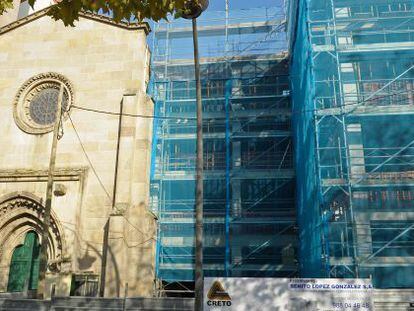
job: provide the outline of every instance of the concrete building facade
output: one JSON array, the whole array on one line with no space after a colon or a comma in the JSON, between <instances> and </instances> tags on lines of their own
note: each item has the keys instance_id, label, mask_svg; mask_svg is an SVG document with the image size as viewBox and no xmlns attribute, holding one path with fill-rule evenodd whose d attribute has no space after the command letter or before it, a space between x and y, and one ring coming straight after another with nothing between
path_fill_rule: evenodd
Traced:
<instances>
[{"instance_id":1,"label":"concrete building facade","mask_svg":"<svg viewBox=\"0 0 414 311\"><path fill-rule=\"evenodd\" d=\"M64 111L57 151L51 226L49 231L47 284L49 288L54 284L57 295L103 295L109 297L121 296L127 283L130 296L153 296L156 224L154 216L148 211L150 154L152 135L152 121L153 103L145 93L149 77L149 51L145 41L150 28L145 24L133 24L113 23L109 18L83 13L74 28L64 27L63 23L52 21L43 10L9 24L11 16L1 16L4 26L0 28L0 109L2 116L0 124L0 262L0 292L35 292L37 285L38 261L49 161L59 88L64 87L63 105ZM120 111L130 117L120 117Z\"/></svg>"}]
</instances>

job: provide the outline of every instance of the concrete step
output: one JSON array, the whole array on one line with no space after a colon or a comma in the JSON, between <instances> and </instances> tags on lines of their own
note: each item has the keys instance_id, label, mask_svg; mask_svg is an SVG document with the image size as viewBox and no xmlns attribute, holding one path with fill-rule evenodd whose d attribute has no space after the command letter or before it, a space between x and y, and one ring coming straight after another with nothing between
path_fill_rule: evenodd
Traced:
<instances>
[{"instance_id":1,"label":"concrete step","mask_svg":"<svg viewBox=\"0 0 414 311\"><path fill-rule=\"evenodd\" d=\"M61 297L63 298L55 297L52 302L52 310L57 311L87 310L119 311L123 311L124 301L123 299L92 298L82 297ZM192 299L164 298L128 298L125 302L125 310L193 310L194 300Z\"/></svg>"},{"instance_id":2,"label":"concrete step","mask_svg":"<svg viewBox=\"0 0 414 311\"><path fill-rule=\"evenodd\" d=\"M83 307L79 307L61 306L52 306L50 310L51 311L73 311L80 310L78 311L87 310L96 311L100 310L105 311L123 311L123 309L121 308L105 308L101 307L95 308Z\"/></svg>"},{"instance_id":3,"label":"concrete step","mask_svg":"<svg viewBox=\"0 0 414 311\"><path fill-rule=\"evenodd\" d=\"M116 309L114 310L122 309L123 303L122 299L105 298L83 297L55 297L52 301L52 308L63 307L74 307L94 309L100 309L104 310L109 309Z\"/></svg>"},{"instance_id":4,"label":"concrete step","mask_svg":"<svg viewBox=\"0 0 414 311\"><path fill-rule=\"evenodd\" d=\"M0 310L3 311L29 311L27 310L34 311L49 311L50 309L50 301L46 301L30 299L0 299Z\"/></svg>"},{"instance_id":5,"label":"concrete step","mask_svg":"<svg viewBox=\"0 0 414 311\"><path fill-rule=\"evenodd\" d=\"M127 310L186 310L194 310L194 299L174 298L128 298L126 302L125 306Z\"/></svg>"},{"instance_id":6,"label":"concrete step","mask_svg":"<svg viewBox=\"0 0 414 311\"><path fill-rule=\"evenodd\" d=\"M85 297L56 297L49 301L44 301L29 299L0 299L0 311L74 311L78 310L99 311L154 311L193 311L194 299L166 298L128 298L124 301L123 299L95 298Z\"/></svg>"}]
</instances>

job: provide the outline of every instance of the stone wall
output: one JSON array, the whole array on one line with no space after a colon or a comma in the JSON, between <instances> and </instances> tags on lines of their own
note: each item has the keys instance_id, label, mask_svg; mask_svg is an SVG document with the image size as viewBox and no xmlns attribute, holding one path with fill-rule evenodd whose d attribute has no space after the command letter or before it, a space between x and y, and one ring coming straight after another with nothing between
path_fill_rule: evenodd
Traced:
<instances>
[{"instance_id":1,"label":"stone wall","mask_svg":"<svg viewBox=\"0 0 414 311\"><path fill-rule=\"evenodd\" d=\"M106 262L107 270L105 296L119 296L125 283L129 284L129 294L135 296L151 296L153 288L155 245L155 221L153 215L148 212L150 156L152 129L152 119L123 117L121 135L118 135L119 116L82 110L73 107L63 122L63 137L58 143L56 164L57 180L66 190L64 196L54 196L52 204L53 214L58 227L51 235L64 241L61 252L56 254L61 273L87 273L101 274L103 243L107 241L110 249ZM15 97L20 87L30 78L43 73L54 72L63 76L73 85L74 105L91 109L119 113L122 101L125 111L150 116L153 112L153 103L145 94L149 76L149 53L146 44L147 26L116 25L107 19L84 13L74 27L64 27L62 23L53 21L41 11L17 24L0 28L0 113L2 117L0 124L0 204L14 197L28 198L42 206L45 198L47 174L53 133L37 134L24 133L16 124L14 108ZM1 258L10 258L12 250L23 239L14 236L14 246L6 236L0 242L9 247L0 255L0 292L7 289L8 265ZM118 167L117 191L113 202L115 168L118 144L120 159ZM112 224L112 217L119 218L121 225L109 226L109 240L104 241L104 228L107 223ZM36 229L36 220L21 229L21 236L32 227ZM117 248L114 253L111 249L115 242ZM117 209L112 208L114 202Z\"/></svg>"}]
</instances>

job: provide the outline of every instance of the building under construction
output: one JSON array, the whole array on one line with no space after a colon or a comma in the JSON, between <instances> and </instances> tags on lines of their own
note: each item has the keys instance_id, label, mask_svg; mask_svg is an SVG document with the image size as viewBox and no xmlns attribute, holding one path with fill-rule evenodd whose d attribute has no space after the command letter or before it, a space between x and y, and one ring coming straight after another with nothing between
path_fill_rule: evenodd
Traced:
<instances>
[{"instance_id":1,"label":"building under construction","mask_svg":"<svg viewBox=\"0 0 414 311\"><path fill-rule=\"evenodd\" d=\"M297 245L294 196L295 180L293 165L291 130L291 118L285 14L283 2L270 7L244 10L230 10L227 4L225 11L207 11L197 20L200 45L202 90L204 118L204 276L292 277L297 275ZM153 211L158 217L157 275L163 295L192 295L194 275L195 191L196 130L194 64L191 22L180 19L170 23L164 22L152 25L152 93L155 100L155 109L151 193Z\"/></svg>"},{"instance_id":2,"label":"building under construction","mask_svg":"<svg viewBox=\"0 0 414 311\"><path fill-rule=\"evenodd\" d=\"M276 2L272 7L243 10L207 11L199 20L204 116L205 182L204 215L205 225L204 268L206 276L252 276L275 277L289 276L351 278L372 278L376 288L414 287L414 126L414 6L411 0L365 0L293 0ZM153 26L152 92L156 101L156 120L154 124L152 183L152 208L159 218L157 275L166 294L192 290L194 264L195 108L195 90L191 26L188 21L178 20L171 23L160 23ZM299 230L296 238L296 217Z\"/></svg>"},{"instance_id":3,"label":"building under construction","mask_svg":"<svg viewBox=\"0 0 414 311\"><path fill-rule=\"evenodd\" d=\"M288 25L291 51L291 71L295 150L296 158L298 221L300 232L300 275L307 277L372 277L375 288L414 287L414 92L414 4L412 0L308 0L298 0L289 2L289 21Z\"/></svg>"}]
</instances>

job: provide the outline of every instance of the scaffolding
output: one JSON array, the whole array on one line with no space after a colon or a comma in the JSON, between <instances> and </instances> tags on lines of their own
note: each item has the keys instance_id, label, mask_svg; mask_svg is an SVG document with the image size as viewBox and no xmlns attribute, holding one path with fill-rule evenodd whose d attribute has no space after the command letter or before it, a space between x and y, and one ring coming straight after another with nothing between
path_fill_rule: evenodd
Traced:
<instances>
[{"instance_id":1,"label":"scaffolding","mask_svg":"<svg viewBox=\"0 0 414 311\"><path fill-rule=\"evenodd\" d=\"M291 70L295 151L296 157L298 220L300 231L300 274L306 277L372 277L375 286L380 288L393 287L414 287L414 127L414 4L412 0L298 0L289 2L290 17L297 16L296 20L290 22L291 46Z\"/></svg>"},{"instance_id":2,"label":"scaffolding","mask_svg":"<svg viewBox=\"0 0 414 311\"><path fill-rule=\"evenodd\" d=\"M291 135L291 115L284 5L275 1L273 7L242 10L231 10L227 4L225 12L207 11L197 20L200 42L204 140L204 276L288 277L297 275L297 268L295 258L297 246L294 197L295 179ZM195 119L195 89L191 23L184 20L154 24L152 36L152 93L155 100L155 112L151 188L151 208L158 217L157 266L157 277L160 281L161 295L192 295L194 272L194 221L196 124Z\"/></svg>"}]
</instances>

